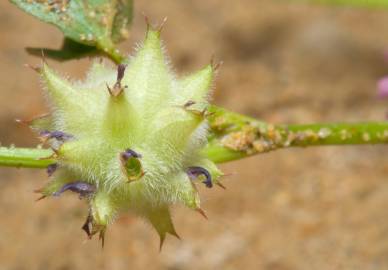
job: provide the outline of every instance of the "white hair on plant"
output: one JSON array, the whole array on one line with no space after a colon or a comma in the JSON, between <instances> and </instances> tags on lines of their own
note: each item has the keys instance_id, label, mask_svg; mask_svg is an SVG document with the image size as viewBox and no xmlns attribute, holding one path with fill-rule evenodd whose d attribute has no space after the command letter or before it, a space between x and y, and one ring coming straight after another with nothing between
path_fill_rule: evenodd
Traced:
<instances>
[{"instance_id":1,"label":"white hair on plant","mask_svg":"<svg viewBox=\"0 0 388 270\"><path fill-rule=\"evenodd\" d=\"M40 136L50 143L55 153L56 164L49 167L51 181L40 190L42 197L57 196L68 190L76 192L89 203L89 214L83 228L90 237L98 232L103 240L106 226L114 221L115 217L122 211L133 211L147 220L159 233L162 244L167 233L177 236L171 220L169 207L174 204L182 204L203 214L197 189L194 183L200 178L207 187L212 187L221 174L214 163L201 154L201 149L206 145L208 129L206 109L217 66L211 63L196 73L180 79L173 74L165 55L160 38L160 30L148 27L144 43L138 48L135 56L129 57L127 65L119 64L117 71L100 61L94 61L84 81L72 82L59 76L45 63L39 68L47 98L50 104L51 116L41 117L31 122L32 128L39 131Z\"/></svg>"}]
</instances>

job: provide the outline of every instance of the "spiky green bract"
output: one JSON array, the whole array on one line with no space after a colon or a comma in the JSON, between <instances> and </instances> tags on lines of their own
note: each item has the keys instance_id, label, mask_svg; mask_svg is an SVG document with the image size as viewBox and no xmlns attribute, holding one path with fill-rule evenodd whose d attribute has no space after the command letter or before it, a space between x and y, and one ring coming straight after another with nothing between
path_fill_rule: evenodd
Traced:
<instances>
[{"instance_id":1,"label":"spiky green bract","mask_svg":"<svg viewBox=\"0 0 388 270\"><path fill-rule=\"evenodd\" d=\"M56 153L58 169L48 184L42 190L43 196L49 196L59 191L62 186L77 181L86 182L96 187L96 192L87 197L91 218L91 234L104 232L106 227L122 211L130 210L148 220L159 234L162 243L167 233L177 235L173 226L170 215L170 206L174 204L182 204L192 209L200 210L200 199L194 182L187 174L187 167L200 166L212 173L212 182L216 181L220 173L213 163L199 153L206 143L207 128L206 111L208 95L213 81L215 70L214 65L208 65L195 74L182 79L176 79L166 62L160 38L160 32L149 28L143 45L130 60L123 77L119 80L115 69L98 62L94 63L85 81L76 83L64 79L44 64L40 71L52 111L51 120L39 118L32 126L36 129L44 128L50 131L59 131L72 136L63 142L54 137L49 140ZM134 152L137 156L125 156Z\"/></svg>"}]
</instances>

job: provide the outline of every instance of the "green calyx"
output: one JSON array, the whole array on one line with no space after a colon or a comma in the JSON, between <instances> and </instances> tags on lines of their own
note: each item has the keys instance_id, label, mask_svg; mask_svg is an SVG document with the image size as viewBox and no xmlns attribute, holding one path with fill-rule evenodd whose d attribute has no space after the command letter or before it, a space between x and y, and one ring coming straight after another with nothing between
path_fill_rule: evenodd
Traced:
<instances>
[{"instance_id":1,"label":"green calyx","mask_svg":"<svg viewBox=\"0 0 388 270\"><path fill-rule=\"evenodd\" d=\"M44 197L57 196L68 190L76 192L89 203L89 216L83 228L90 237L96 233L103 239L106 228L122 211L130 211L141 216L150 222L159 234L162 244L167 233L177 236L170 215L170 205L182 204L201 213L200 200L196 185L202 182L208 187L212 187L222 174L212 162L200 153L207 142L207 110L209 93L215 76L216 66L211 64L192 75L179 79L174 75L166 62L160 38L160 31L149 27L143 44L134 57L128 60L128 66L119 65L117 70L101 62L94 62L86 79L82 82L73 83L58 75L45 63L38 70L42 78L51 108L51 114L29 122L31 126L53 148L56 165L49 168L51 177L50 182L39 191Z\"/></svg>"}]
</instances>

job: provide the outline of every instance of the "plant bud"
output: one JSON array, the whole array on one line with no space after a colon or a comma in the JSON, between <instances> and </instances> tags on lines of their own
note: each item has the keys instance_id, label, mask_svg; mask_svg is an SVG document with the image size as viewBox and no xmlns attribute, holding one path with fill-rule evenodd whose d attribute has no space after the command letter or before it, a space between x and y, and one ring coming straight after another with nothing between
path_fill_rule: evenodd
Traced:
<instances>
[{"instance_id":1,"label":"plant bud","mask_svg":"<svg viewBox=\"0 0 388 270\"><path fill-rule=\"evenodd\" d=\"M39 70L51 108L51 114L30 123L33 129L41 132L55 151L56 165L49 168L50 182L40 191L44 197L57 196L67 190L79 193L89 206L89 216L83 228L90 236L99 233L102 240L106 229L122 211L131 211L146 219L156 230L160 236L162 245L167 233L177 236L170 215L170 206L174 204L182 204L201 213L199 194L195 185L204 182L208 188L216 184L221 173L211 161L201 155L201 150L207 143L207 121L206 109L216 67L210 64L194 74L180 79L171 71L163 51L159 31L149 27L143 44L134 57L130 58L127 66L121 65L116 70L101 62L94 62L85 81L75 83L60 76L45 63Z\"/></svg>"}]
</instances>

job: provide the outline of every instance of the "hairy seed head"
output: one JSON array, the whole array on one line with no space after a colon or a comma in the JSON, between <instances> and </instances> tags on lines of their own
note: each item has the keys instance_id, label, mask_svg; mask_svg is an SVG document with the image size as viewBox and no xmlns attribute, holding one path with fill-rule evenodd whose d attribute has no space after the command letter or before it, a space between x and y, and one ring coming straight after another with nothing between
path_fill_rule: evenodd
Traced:
<instances>
[{"instance_id":1,"label":"hairy seed head","mask_svg":"<svg viewBox=\"0 0 388 270\"><path fill-rule=\"evenodd\" d=\"M131 211L141 216L153 225L160 236L162 244L167 233L177 236L170 215L170 205L181 204L205 214L200 207L200 200L195 184L200 177L207 186L211 188L221 174L215 165L199 153L207 142L207 128L206 110L209 94L215 74L215 65L210 64L192 75L177 79L167 64L160 38L160 31L149 28L144 43L134 56L128 60L128 65L119 65L117 69L100 62L94 62L84 82L74 83L60 76L45 63L39 70L51 108L51 114L30 122L32 128L38 131L41 137L47 141L55 151L56 165L49 166L48 170L51 180L40 192L45 196L57 196L67 190L75 191L88 202L89 208L88 218L83 228L89 236L99 233L102 240L107 226L123 211Z\"/></svg>"}]
</instances>

